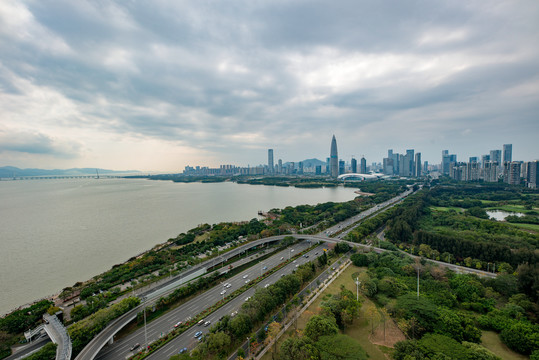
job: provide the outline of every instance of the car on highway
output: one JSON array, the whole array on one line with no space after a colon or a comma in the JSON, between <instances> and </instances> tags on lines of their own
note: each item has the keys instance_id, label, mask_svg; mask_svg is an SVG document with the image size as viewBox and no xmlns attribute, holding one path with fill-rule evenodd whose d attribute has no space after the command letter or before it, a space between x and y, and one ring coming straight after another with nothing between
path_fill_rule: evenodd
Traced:
<instances>
[{"instance_id":1,"label":"car on highway","mask_svg":"<svg viewBox=\"0 0 539 360\"><path fill-rule=\"evenodd\" d=\"M181 349L180 348L179 354L183 354L183 353L187 352L188 349L185 347Z\"/></svg>"},{"instance_id":2,"label":"car on highway","mask_svg":"<svg viewBox=\"0 0 539 360\"><path fill-rule=\"evenodd\" d=\"M205 327L209 326L211 323L211 321L206 321L204 324Z\"/></svg>"},{"instance_id":3,"label":"car on highway","mask_svg":"<svg viewBox=\"0 0 539 360\"><path fill-rule=\"evenodd\" d=\"M248 296L250 297L246 297L245 300L246 301L247 301L252 297Z\"/></svg>"},{"instance_id":4,"label":"car on highway","mask_svg":"<svg viewBox=\"0 0 539 360\"><path fill-rule=\"evenodd\" d=\"M199 332L196 332L194 336L195 338L199 338L202 334L202 331L197 331Z\"/></svg>"},{"instance_id":5,"label":"car on highway","mask_svg":"<svg viewBox=\"0 0 539 360\"><path fill-rule=\"evenodd\" d=\"M248 278L248 274L247 274L243 276L243 280L244 279Z\"/></svg>"},{"instance_id":6,"label":"car on highway","mask_svg":"<svg viewBox=\"0 0 539 360\"><path fill-rule=\"evenodd\" d=\"M284 258L285 257L281 257L280 260L283 260Z\"/></svg>"},{"instance_id":7,"label":"car on highway","mask_svg":"<svg viewBox=\"0 0 539 360\"><path fill-rule=\"evenodd\" d=\"M263 287L266 288L270 286L270 284L267 284Z\"/></svg>"},{"instance_id":8,"label":"car on highway","mask_svg":"<svg viewBox=\"0 0 539 360\"><path fill-rule=\"evenodd\" d=\"M230 283L226 283L225 286L226 288L230 288L232 285Z\"/></svg>"},{"instance_id":9,"label":"car on highway","mask_svg":"<svg viewBox=\"0 0 539 360\"><path fill-rule=\"evenodd\" d=\"M263 270L267 270L267 266L265 266L264 265Z\"/></svg>"},{"instance_id":10,"label":"car on highway","mask_svg":"<svg viewBox=\"0 0 539 360\"><path fill-rule=\"evenodd\" d=\"M131 345L130 351L132 351L138 348L139 346L140 348L140 344L138 343L134 344L132 347Z\"/></svg>"},{"instance_id":11,"label":"car on highway","mask_svg":"<svg viewBox=\"0 0 539 360\"><path fill-rule=\"evenodd\" d=\"M226 292L226 290L224 290L219 293L222 295L224 295Z\"/></svg>"},{"instance_id":12,"label":"car on highway","mask_svg":"<svg viewBox=\"0 0 539 360\"><path fill-rule=\"evenodd\" d=\"M293 259L293 263L296 263L298 261L294 260Z\"/></svg>"},{"instance_id":13,"label":"car on highway","mask_svg":"<svg viewBox=\"0 0 539 360\"><path fill-rule=\"evenodd\" d=\"M250 281L250 279L247 279L245 282L245 284L248 284Z\"/></svg>"},{"instance_id":14,"label":"car on highway","mask_svg":"<svg viewBox=\"0 0 539 360\"><path fill-rule=\"evenodd\" d=\"M180 326L180 324L181 326L183 322L181 321L177 322L174 326L176 328Z\"/></svg>"},{"instance_id":15,"label":"car on highway","mask_svg":"<svg viewBox=\"0 0 539 360\"><path fill-rule=\"evenodd\" d=\"M201 325L204 324L205 320L204 319L200 320L197 324L197 325Z\"/></svg>"},{"instance_id":16,"label":"car on highway","mask_svg":"<svg viewBox=\"0 0 539 360\"><path fill-rule=\"evenodd\" d=\"M238 313L237 309L236 311L235 311L231 313L231 317L233 317L237 315Z\"/></svg>"}]
</instances>

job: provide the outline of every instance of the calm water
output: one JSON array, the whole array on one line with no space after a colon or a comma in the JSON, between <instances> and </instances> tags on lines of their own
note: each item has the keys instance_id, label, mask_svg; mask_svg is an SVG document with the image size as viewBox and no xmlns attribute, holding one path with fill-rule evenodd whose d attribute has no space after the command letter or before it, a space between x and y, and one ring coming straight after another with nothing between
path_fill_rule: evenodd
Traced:
<instances>
[{"instance_id":1,"label":"calm water","mask_svg":"<svg viewBox=\"0 0 539 360\"><path fill-rule=\"evenodd\" d=\"M491 211L486 211L487 215L491 218L493 218L498 221L503 221L508 216L516 216L521 217L525 215L523 213L513 212L508 212L501 210L493 210Z\"/></svg>"},{"instance_id":2,"label":"calm water","mask_svg":"<svg viewBox=\"0 0 539 360\"><path fill-rule=\"evenodd\" d=\"M330 201L340 202L354 199L353 189L339 188L303 189L267 186L240 185L233 183L202 184L198 183L185 184L162 181L111 179L76 179L62 180L0 181L0 315L17 306L54 293L77 282L86 280L125 260L196 226L202 223L249 220L257 216L257 211L284 207L288 205L313 204Z\"/></svg>"}]
</instances>

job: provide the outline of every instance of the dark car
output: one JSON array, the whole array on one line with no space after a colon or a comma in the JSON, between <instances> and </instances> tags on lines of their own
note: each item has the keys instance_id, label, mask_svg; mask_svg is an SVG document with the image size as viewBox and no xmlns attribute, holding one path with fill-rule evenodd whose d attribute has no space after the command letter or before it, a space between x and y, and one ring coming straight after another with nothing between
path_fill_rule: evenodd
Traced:
<instances>
[{"instance_id":1,"label":"dark car","mask_svg":"<svg viewBox=\"0 0 539 360\"><path fill-rule=\"evenodd\" d=\"M182 354L186 352L187 350L187 348L185 347L183 348L179 351L179 354Z\"/></svg>"}]
</instances>

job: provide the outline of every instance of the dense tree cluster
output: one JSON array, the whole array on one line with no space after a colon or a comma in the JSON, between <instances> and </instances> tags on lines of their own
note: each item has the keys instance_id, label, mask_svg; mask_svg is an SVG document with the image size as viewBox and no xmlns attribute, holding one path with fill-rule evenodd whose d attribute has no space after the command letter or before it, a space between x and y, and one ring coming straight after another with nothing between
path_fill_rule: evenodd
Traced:
<instances>
[{"instance_id":1,"label":"dense tree cluster","mask_svg":"<svg viewBox=\"0 0 539 360\"><path fill-rule=\"evenodd\" d=\"M0 330L2 330L14 334L21 333L35 327L38 323L42 322L42 316L53 303L48 300L42 300L28 307L15 311L0 319Z\"/></svg>"},{"instance_id":2,"label":"dense tree cluster","mask_svg":"<svg viewBox=\"0 0 539 360\"><path fill-rule=\"evenodd\" d=\"M361 304L349 290L341 286L341 290L338 294L327 295L320 305L322 310L320 315L315 315L310 318L306 325L301 337L292 337L288 338L281 344L278 356L279 360L335 360L342 359L363 360L367 359L367 355L356 340L348 336L339 333L339 328L343 329L346 324L351 324L358 317Z\"/></svg>"},{"instance_id":3,"label":"dense tree cluster","mask_svg":"<svg viewBox=\"0 0 539 360\"><path fill-rule=\"evenodd\" d=\"M73 354L75 355L83 349L86 344L102 330L103 330L110 321L122 315L140 304L140 299L133 297L122 299L120 302L109 307L98 311L85 319L78 322L68 327L68 332L72 342Z\"/></svg>"},{"instance_id":4,"label":"dense tree cluster","mask_svg":"<svg viewBox=\"0 0 539 360\"><path fill-rule=\"evenodd\" d=\"M185 358L206 359L216 357L223 357L228 353L230 344L236 344L244 340L246 336L252 332L253 328L261 323L280 306L281 306L296 294L300 290L301 286L311 279L315 272L314 264L310 263L298 267L294 273L283 277L273 284L266 288L259 288L251 298L243 304L241 308L234 317L227 315L223 317L220 321L213 325L205 339L193 352L190 357L188 354ZM263 332L258 337L262 339L267 335Z\"/></svg>"}]
</instances>

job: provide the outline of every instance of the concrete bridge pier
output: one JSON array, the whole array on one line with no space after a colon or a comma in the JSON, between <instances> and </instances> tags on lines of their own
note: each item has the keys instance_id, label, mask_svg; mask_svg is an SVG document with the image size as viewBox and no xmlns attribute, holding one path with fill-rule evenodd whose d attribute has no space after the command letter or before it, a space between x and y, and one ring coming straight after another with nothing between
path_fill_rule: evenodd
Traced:
<instances>
[{"instance_id":1,"label":"concrete bridge pier","mask_svg":"<svg viewBox=\"0 0 539 360\"><path fill-rule=\"evenodd\" d=\"M114 342L114 336L112 336L108 341L108 345L112 345Z\"/></svg>"}]
</instances>

